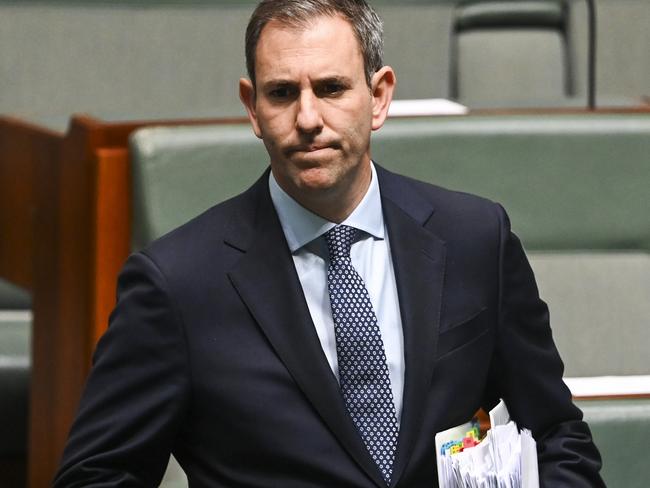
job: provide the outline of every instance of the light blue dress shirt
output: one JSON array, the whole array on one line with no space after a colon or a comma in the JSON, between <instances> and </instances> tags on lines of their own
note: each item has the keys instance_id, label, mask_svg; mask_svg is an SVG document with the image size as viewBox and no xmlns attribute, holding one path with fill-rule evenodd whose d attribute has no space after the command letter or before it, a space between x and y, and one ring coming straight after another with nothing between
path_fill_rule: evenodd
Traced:
<instances>
[{"instance_id":1,"label":"light blue dress shirt","mask_svg":"<svg viewBox=\"0 0 650 488\"><path fill-rule=\"evenodd\" d=\"M379 186L375 169L372 164L372 176L370 185L365 196L347 219L341 223L360 230L358 240L352 245L351 254L352 264L365 282L378 321L386 355L398 422L401 418L404 377L404 342L397 290L388 237L383 218ZM270 194L293 258L294 263L319 340L331 368L338 380L338 365L334 327L327 285L327 270L329 259L327 248L323 234L336 225L315 214L303 207L282 190L271 173L269 179Z\"/></svg>"}]
</instances>

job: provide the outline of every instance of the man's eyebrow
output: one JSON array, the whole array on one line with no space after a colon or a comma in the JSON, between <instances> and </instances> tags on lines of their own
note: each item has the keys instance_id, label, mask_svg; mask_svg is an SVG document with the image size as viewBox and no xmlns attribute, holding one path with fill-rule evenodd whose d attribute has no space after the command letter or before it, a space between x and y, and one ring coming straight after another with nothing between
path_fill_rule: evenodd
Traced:
<instances>
[{"instance_id":1,"label":"man's eyebrow","mask_svg":"<svg viewBox=\"0 0 650 488\"><path fill-rule=\"evenodd\" d=\"M339 75L334 75L332 76L327 76L316 80L316 84L327 84L334 83L344 85L349 85L353 82L350 77Z\"/></svg>"},{"instance_id":2,"label":"man's eyebrow","mask_svg":"<svg viewBox=\"0 0 650 488\"><path fill-rule=\"evenodd\" d=\"M325 76L321 78L314 80L314 85L321 85L325 84L334 83L345 85L349 85L352 84L352 79L349 77L341 75L333 75L329 76ZM288 79L280 78L266 80L260 88L265 89L272 87L291 86L298 85L295 81Z\"/></svg>"},{"instance_id":3,"label":"man's eyebrow","mask_svg":"<svg viewBox=\"0 0 650 488\"><path fill-rule=\"evenodd\" d=\"M262 88L276 87L281 86L289 86L297 84L293 81L287 79L279 78L277 79L271 79L266 81L262 84Z\"/></svg>"}]
</instances>

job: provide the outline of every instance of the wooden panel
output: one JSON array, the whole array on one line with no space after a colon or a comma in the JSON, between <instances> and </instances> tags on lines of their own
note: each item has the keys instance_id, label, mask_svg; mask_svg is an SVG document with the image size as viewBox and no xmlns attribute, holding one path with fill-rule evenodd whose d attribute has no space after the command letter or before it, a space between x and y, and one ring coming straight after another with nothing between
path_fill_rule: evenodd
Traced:
<instances>
[{"instance_id":1,"label":"wooden panel","mask_svg":"<svg viewBox=\"0 0 650 488\"><path fill-rule=\"evenodd\" d=\"M60 460L90 366L92 353L96 342L106 328L108 317L115 301L115 280L130 247L130 191L128 157L128 138L132 131L142 126L246 122L246 119L153 121L107 123L85 116L74 116L71 121L69 129L50 156L39 154L39 160L45 160L31 176L38 184L35 217L35 245L32 250L35 265L34 286L34 321L29 452L29 486L35 488L49 485Z\"/></svg>"},{"instance_id":2,"label":"wooden panel","mask_svg":"<svg viewBox=\"0 0 650 488\"><path fill-rule=\"evenodd\" d=\"M99 149L96 153L96 166L97 164L95 198L94 269L94 320L93 343L95 344L106 329L109 315L115 305L116 278L129 253L131 218L131 191L128 152L126 148L117 149Z\"/></svg>"},{"instance_id":3,"label":"wooden panel","mask_svg":"<svg viewBox=\"0 0 650 488\"><path fill-rule=\"evenodd\" d=\"M90 166L85 164L87 131L82 126L71 127L61 143L61 151L55 165L37 176L37 180L54 180L56 189L45 193L37 205L38 223L51 229L47 245L35 248L34 257L36 264L35 270L34 311L29 456L29 485L33 487L48 486L59 462L88 368L89 331L88 326L90 263L90 234L92 174ZM41 241L42 228L38 228L37 242Z\"/></svg>"},{"instance_id":4,"label":"wooden panel","mask_svg":"<svg viewBox=\"0 0 650 488\"><path fill-rule=\"evenodd\" d=\"M39 183L36 177L43 165L47 166L57 158L62 135L9 117L0 117L0 276L30 290L33 285L34 220L37 203L37 187Z\"/></svg>"}]
</instances>

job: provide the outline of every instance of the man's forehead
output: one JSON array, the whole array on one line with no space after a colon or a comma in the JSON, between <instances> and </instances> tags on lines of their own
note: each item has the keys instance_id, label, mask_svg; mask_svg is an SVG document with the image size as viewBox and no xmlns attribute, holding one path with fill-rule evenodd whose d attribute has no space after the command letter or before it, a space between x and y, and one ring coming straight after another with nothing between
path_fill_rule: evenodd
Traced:
<instances>
[{"instance_id":1,"label":"man's forehead","mask_svg":"<svg viewBox=\"0 0 650 488\"><path fill-rule=\"evenodd\" d=\"M293 84L308 81L312 84L322 84L323 80L346 79L345 84L352 84L365 77L364 62L362 51L349 21L341 16L324 15L316 17L309 22L296 25L275 20L267 23L259 38L256 48L255 59L256 84L258 88L282 84Z\"/></svg>"}]
</instances>

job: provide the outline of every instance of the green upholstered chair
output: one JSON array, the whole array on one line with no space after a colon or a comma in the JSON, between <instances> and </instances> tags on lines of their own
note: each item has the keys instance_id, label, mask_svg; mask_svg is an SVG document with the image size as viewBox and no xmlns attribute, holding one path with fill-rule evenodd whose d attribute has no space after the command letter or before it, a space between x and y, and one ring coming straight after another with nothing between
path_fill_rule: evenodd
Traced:
<instances>
[{"instance_id":1,"label":"green upholstered chair","mask_svg":"<svg viewBox=\"0 0 650 488\"><path fill-rule=\"evenodd\" d=\"M229 125L143 128L132 134L130 147L133 184L133 208L132 243L134 248L139 248L215 204L239 193L252 184L268 164L268 156L263 145L255 136L248 124Z\"/></svg>"},{"instance_id":2,"label":"green upholstered chair","mask_svg":"<svg viewBox=\"0 0 650 488\"><path fill-rule=\"evenodd\" d=\"M31 308L31 299L28 292L17 286L3 279L0 279L0 310L27 310Z\"/></svg>"},{"instance_id":3,"label":"green upholstered chair","mask_svg":"<svg viewBox=\"0 0 650 488\"><path fill-rule=\"evenodd\" d=\"M650 474L647 452L643 448L647 445L650 434L650 401L646 399L618 399L616 400L586 400L575 402L583 411L585 417L588 421L595 441L600 449L604 464L603 469L603 476L609 487L642 488L647 487Z\"/></svg>"},{"instance_id":4,"label":"green upholstered chair","mask_svg":"<svg viewBox=\"0 0 650 488\"><path fill-rule=\"evenodd\" d=\"M30 298L25 291L3 280L0 280L0 449L0 487L5 483L22 483L27 472L17 472L24 470L27 450L27 441L30 367L31 325Z\"/></svg>"},{"instance_id":5,"label":"green upholstered chair","mask_svg":"<svg viewBox=\"0 0 650 488\"><path fill-rule=\"evenodd\" d=\"M569 115L548 117L534 116L414 118L389 120L384 128L373 135L373 159L389 169L454 189L476 193L502 203L510 213L514 231L519 234L531 258L543 297L549 302L554 336L565 361L567 376L650 375L647 350L650 346L650 231L648 216L650 197L650 117L642 115ZM138 248L212 205L247 188L267 165L268 155L247 125L219 125L198 127L154 128L139 130L132 139L134 245ZM650 464L641 463L631 472L622 464L619 422L627 422L621 429L629 428L628 403L612 401L583 403L587 420L591 422L605 461L603 475L610 486L643 486L650 477ZM633 423L644 433L644 440L650 435L650 400L636 400ZM634 448L640 452L646 445L636 441Z\"/></svg>"},{"instance_id":6,"label":"green upholstered chair","mask_svg":"<svg viewBox=\"0 0 650 488\"><path fill-rule=\"evenodd\" d=\"M460 37L467 33L483 31L545 31L558 33L561 44L562 63L564 71L563 75L564 95L568 97L575 95L573 47L570 41L570 29L569 0L467 0L458 2L453 12L450 36L449 69L449 97L453 99L464 99L460 86ZM508 71L509 85L518 82L517 67L513 67ZM540 61L532 51L527 57L533 65ZM509 49L515 49L519 43L512 42ZM546 49L547 42L537 47ZM555 46L549 43L548 49L552 50ZM556 97L560 100L562 92ZM483 82L479 80L474 85ZM498 55L505 55L499 51ZM506 92L508 87L503 87Z\"/></svg>"},{"instance_id":7,"label":"green upholstered chair","mask_svg":"<svg viewBox=\"0 0 650 488\"><path fill-rule=\"evenodd\" d=\"M0 428L2 432L0 438L0 456L25 454L27 445L27 419L29 392L30 362L30 322L28 312L1 310L0 315Z\"/></svg>"},{"instance_id":8,"label":"green upholstered chair","mask_svg":"<svg viewBox=\"0 0 650 488\"><path fill-rule=\"evenodd\" d=\"M375 158L387 167L443 186L479 194L502 203L510 214L514 229L520 236L530 256L543 297L549 302L554 335L565 361L567 376L650 374L647 350L650 345L650 228L648 221L650 194L650 116L581 116L462 117L390 121L377 135L373 144ZM627 334L612 334L613 328L624 326Z\"/></svg>"}]
</instances>

